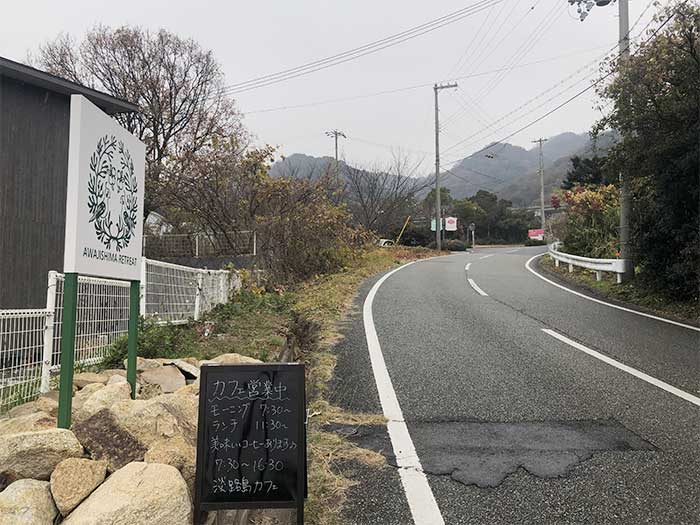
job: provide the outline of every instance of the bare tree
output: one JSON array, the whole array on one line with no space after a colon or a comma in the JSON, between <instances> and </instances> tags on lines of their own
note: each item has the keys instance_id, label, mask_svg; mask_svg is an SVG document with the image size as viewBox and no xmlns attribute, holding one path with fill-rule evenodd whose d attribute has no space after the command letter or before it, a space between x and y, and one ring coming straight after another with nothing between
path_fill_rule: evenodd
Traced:
<instances>
[{"instance_id":1,"label":"bare tree","mask_svg":"<svg viewBox=\"0 0 700 525\"><path fill-rule=\"evenodd\" d=\"M115 29L99 25L90 30L80 43L65 33L41 46L36 54L28 60L49 72L137 104L142 111L138 114L123 114L114 116L122 125L141 139L147 145L146 192L145 214L161 209L166 203L167 193L163 190L167 176L179 173L173 166L218 140L234 135L241 139L245 134L240 117L231 99L225 95L223 74L211 51L204 50L193 39L184 39L164 30L153 32L137 27L122 27Z\"/></svg>"},{"instance_id":2,"label":"bare tree","mask_svg":"<svg viewBox=\"0 0 700 525\"><path fill-rule=\"evenodd\" d=\"M417 177L422 160L413 162L409 157L399 152L394 154L391 164L387 168L377 167L362 168L347 166L343 172L347 182L346 191L349 207L356 221L365 228L380 234L387 234L398 226L414 208L416 201L416 196L431 183L425 179Z\"/></svg>"}]
</instances>

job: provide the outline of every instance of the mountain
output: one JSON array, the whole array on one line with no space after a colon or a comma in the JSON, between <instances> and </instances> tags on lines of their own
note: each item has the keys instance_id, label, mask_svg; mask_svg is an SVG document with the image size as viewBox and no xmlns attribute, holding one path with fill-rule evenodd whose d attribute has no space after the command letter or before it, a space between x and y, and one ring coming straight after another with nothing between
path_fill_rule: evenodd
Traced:
<instances>
[{"instance_id":1,"label":"mountain","mask_svg":"<svg viewBox=\"0 0 700 525\"><path fill-rule=\"evenodd\" d=\"M507 143L493 143L478 153L465 158L452 165L445 163L441 177L441 184L450 190L452 197L461 198L472 196L481 189L497 193L500 198L511 200L516 207L524 207L538 203L540 191L539 174L539 146L535 143L530 150ZM617 140L612 131L601 135L594 144L588 133L567 132L549 138L543 145L545 196L549 195L560 186L571 166L570 160L572 156L590 157L597 153L602 155ZM273 176L289 176L299 178L317 178L332 167L334 160L331 156L319 158L297 153L275 163L270 171ZM340 173L344 172L345 162L339 161Z\"/></svg>"}]
</instances>

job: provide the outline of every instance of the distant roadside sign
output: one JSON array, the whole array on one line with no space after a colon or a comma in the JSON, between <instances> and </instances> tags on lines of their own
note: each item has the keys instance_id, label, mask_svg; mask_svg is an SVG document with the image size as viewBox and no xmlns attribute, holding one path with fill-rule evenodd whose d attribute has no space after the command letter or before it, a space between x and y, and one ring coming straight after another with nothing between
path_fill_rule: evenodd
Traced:
<instances>
[{"instance_id":1,"label":"distant roadside sign","mask_svg":"<svg viewBox=\"0 0 700 525\"><path fill-rule=\"evenodd\" d=\"M468 229L473 232L474 230L475 232L475 223L470 223Z\"/></svg>"},{"instance_id":2,"label":"distant roadside sign","mask_svg":"<svg viewBox=\"0 0 700 525\"><path fill-rule=\"evenodd\" d=\"M446 217L445 220L445 230L448 231L457 231L457 218L455 217Z\"/></svg>"},{"instance_id":3,"label":"distant roadside sign","mask_svg":"<svg viewBox=\"0 0 700 525\"><path fill-rule=\"evenodd\" d=\"M528 238L535 240L543 241L544 240L545 230L543 229L532 229L528 230Z\"/></svg>"}]
</instances>

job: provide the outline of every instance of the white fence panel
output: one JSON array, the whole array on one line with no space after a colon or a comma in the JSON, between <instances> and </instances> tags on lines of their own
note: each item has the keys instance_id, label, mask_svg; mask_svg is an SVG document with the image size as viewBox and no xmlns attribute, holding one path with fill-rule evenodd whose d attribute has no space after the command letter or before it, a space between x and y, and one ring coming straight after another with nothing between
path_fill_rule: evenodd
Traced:
<instances>
[{"instance_id":1,"label":"white fence panel","mask_svg":"<svg viewBox=\"0 0 700 525\"><path fill-rule=\"evenodd\" d=\"M41 381L44 346L44 335L48 311L43 309L34 310L0 310L0 414L15 405L31 400L38 394Z\"/></svg>"},{"instance_id":2,"label":"white fence panel","mask_svg":"<svg viewBox=\"0 0 700 525\"><path fill-rule=\"evenodd\" d=\"M0 310L0 414L15 405L29 400L49 389L50 373L60 369L60 344L63 313L64 275L53 271L49 273L47 292L47 308L31 310ZM183 324L198 318L218 304L227 302L231 291L240 287L240 280L234 272L192 268L143 258L144 266L142 272L141 315L164 323ZM114 342L128 333L130 282L80 276L78 282L78 293L75 347L75 363L82 366L96 364L104 358Z\"/></svg>"}]
</instances>

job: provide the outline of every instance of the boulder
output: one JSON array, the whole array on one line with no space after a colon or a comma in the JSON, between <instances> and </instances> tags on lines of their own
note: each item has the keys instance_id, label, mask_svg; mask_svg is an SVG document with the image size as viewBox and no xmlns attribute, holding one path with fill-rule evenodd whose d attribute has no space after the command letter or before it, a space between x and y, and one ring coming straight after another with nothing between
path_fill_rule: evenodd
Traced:
<instances>
[{"instance_id":1,"label":"boulder","mask_svg":"<svg viewBox=\"0 0 700 525\"><path fill-rule=\"evenodd\" d=\"M127 373L125 369L106 369L101 372L109 377L110 377L114 375L122 376L122 377L126 378Z\"/></svg>"},{"instance_id":2,"label":"boulder","mask_svg":"<svg viewBox=\"0 0 700 525\"><path fill-rule=\"evenodd\" d=\"M125 466L113 474L70 514L64 521L64 525L111 525L117 523L147 525L188 525L192 524L191 502L185 482L176 468L162 464L134 462Z\"/></svg>"},{"instance_id":3,"label":"boulder","mask_svg":"<svg viewBox=\"0 0 700 525\"><path fill-rule=\"evenodd\" d=\"M183 387L179 389L175 392L176 394L191 395L195 395L195 396L199 395L199 384L198 380L194 382Z\"/></svg>"},{"instance_id":4,"label":"boulder","mask_svg":"<svg viewBox=\"0 0 700 525\"><path fill-rule=\"evenodd\" d=\"M193 380L198 378L200 372L196 360L194 364L185 360L186 359L194 359L192 358L185 358L185 359L163 360L163 365L173 365L177 367L182 373L185 377L186 380L191 379Z\"/></svg>"},{"instance_id":5,"label":"boulder","mask_svg":"<svg viewBox=\"0 0 700 525\"><path fill-rule=\"evenodd\" d=\"M142 372L146 370L158 368L162 366L158 360L154 359L150 359L139 357L137 357L136 364L136 368L137 372ZM123 363L124 364L124 368L126 371L128 362L126 358Z\"/></svg>"},{"instance_id":6,"label":"boulder","mask_svg":"<svg viewBox=\"0 0 700 525\"><path fill-rule=\"evenodd\" d=\"M105 408L109 408L115 403L126 399L130 399L131 390L129 384L125 382L120 382L109 384L98 390L88 397L76 412L75 419L78 421L86 419Z\"/></svg>"},{"instance_id":7,"label":"boulder","mask_svg":"<svg viewBox=\"0 0 700 525\"><path fill-rule=\"evenodd\" d=\"M90 397L96 392L104 388L105 385L98 383L92 383L87 385L76 393L75 394L72 399L72 416L75 418L82 408L83 405L89 397Z\"/></svg>"},{"instance_id":8,"label":"boulder","mask_svg":"<svg viewBox=\"0 0 700 525\"><path fill-rule=\"evenodd\" d=\"M35 431L51 429L56 427L56 418L40 411L21 416L10 418L0 420L0 435L13 434L21 432Z\"/></svg>"},{"instance_id":9,"label":"boulder","mask_svg":"<svg viewBox=\"0 0 700 525\"><path fill-rule=\"evenodd\" d=\"M156 384L146 384L137 388L137 395L138 399L145 400L151 399L158 396L162 395L163 391L160 385Z\"/></svg>"},{"instance_id":10,"label":"boulder","mask_svg":"<svg viewBox=\"0 0 700 525\"><path fill-rule=\"evenodd\" d=\"M79 390L90 384L95 383L105 384L110 377L105 374L89 372L82 372L74 375L73 379L73 383Z\"/></svg>"},{"instance_id":11,"label":"boulder","mask_svg":"<svg viewBox=\"0 0 700 525\"><path fill-rule=\"evenodd\" d=\"M169 365L163 365L162 367L147 370L141 373L140 376L141 382L145 384L155 384L160 385L164 393L171 393L184 386L186 386L185 377L177 366Z\"/></svg>"},{"instance_id":12,"label":"boulder","mask_svg":"<svg viewBox=\"0 0 700 525\"><path fill-rule=\"evenodd\" d=\"M106 462L77 458L68 458L57 465L50 478L51 493L60 513L65 517L86 498L105 480L106 472Z\"/></svg>"},{"instance_id":13,"label":"boulder","mask_svg":"<svg viewBox=\"0 0 700 525\"><path fill-rule=\"evenodd\" d=\"M57 509L52 498L48 482L29 479L21 479L8 486L0 495L0 525L52 525L57 515Z\"/></svg>"},{"instance_id":14,"label":"boulder","mask_svg":"<svg viewBox=\"0 0 700 525\"><path fill-rule=\"evenodd\" d=\"M184 437L191 444L196 444L196 437L198 414L198 402L196 396L180 394L164 394L148 400L138 400L118 402L112 406L111 411L119 424L148 447L165 438L180 436Z\"/></svg>"},{"instance_id":15,"label":"boulder","mask_svg":"<svg viewBox=\"0 0 700 525\"><path fill-rule=\"evenodd\" d=\"M16 472L12 471L6 471L8 470L0 472L0 493L11 484L19 479L19 477Z\"/></svg>"},{"instance_id":16,"label":"boulder","mask_svg":"<svg viewBox=\"0 0 700 525\"><path fill-rule=\"evenodd\" d=\"M125 383L129 384L125 376L119 375L111 375L107 383L107 385L113 384L116 383Z\"/></svg>"},{"instance_id":17,"label":"boulder","mask_svg":"<svg viewBox=\"0 0 700 525\"><path fill-rule=\"evenodd\" d=\"M251 357L250 357L235 353L225 353L227 354L222 354L213 359L209 361L204 361L200 363L203 363L231 364L259 364L263 362L259 360Z\"/></svg>"},{"instance_id":18,"label":"boulder","mask_svg":"<svg viewBox=\"0 0 700 525\"><path fill-rule=\"evenodd\" d=\"M145 445L118 423L109 409L103 409L87 419L73 425L73 430L77 438L87 451L92 459L105 461L110 472L118 470L127 464L136 461L141 461L147 450Z\"/></svg>"},{"instance_id":19,"label":"boulder","mask_svg":"<svg viewBox=\"0 0 700 525\"><path fill-rule=\"evenodd\" d=\"M54 429L30 432L23 432L0 436L0 471L14 471L19 479L30 478L42 480L47 480L57 464L65 459L73 457L81 457L83 453L83 448L71 430L55 428Z\"/></svg>"},{"instance_id":20,"label":"boulder","mask_svg":"<svg viewBox=\"0 0 700 525\"><path fill-rule=\"evenodd\" d=\"M35 405L36 409L49 415L57 418L58 412L58 391L52 391L57 393L54 396L52 392L40 395L35 401Z\"/></svg>"},{"instance_id":21,"label":"boulder","mask_svg":"<svg viewBox=\"0 0 700 525\"><path fill-rule=\"evenodd\" d=\"M175 437L162 440L154 444L147 452L144 457L145 463L157 463L169 465L177 468L183 477L187 485L190 497L194 497L194 485L196 469L196 451L194 446L186 441L181 435Z\"/></svg>"},{"instance_id":22,"label":"boulder","mask_svg":"<svg viewBox=\"0 0 700 525\"><path fill-rule=\"evenodd\" d=\"M14 407L8 411L7 416L10 418L20 417L35 413L40 410L37 407L36 401L31 401Z\"/></svg>"}]
</instances>

